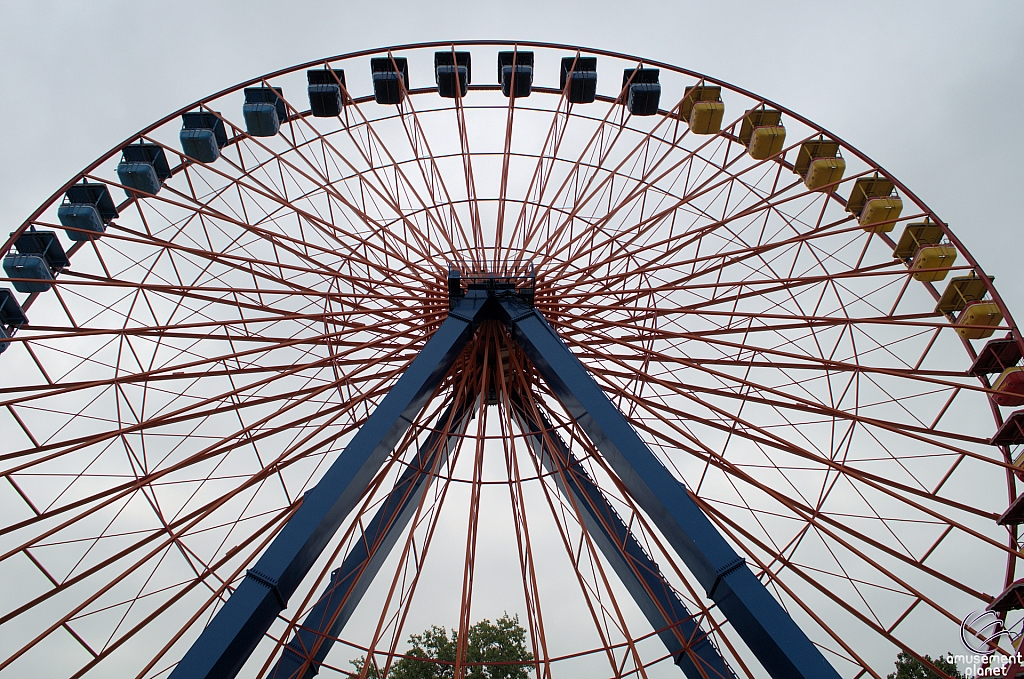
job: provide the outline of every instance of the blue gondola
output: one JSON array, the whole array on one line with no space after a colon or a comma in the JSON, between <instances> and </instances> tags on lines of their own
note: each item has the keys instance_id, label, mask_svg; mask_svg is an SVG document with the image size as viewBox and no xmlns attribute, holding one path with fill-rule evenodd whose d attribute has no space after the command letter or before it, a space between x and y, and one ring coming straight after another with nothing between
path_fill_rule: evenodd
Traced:
<instances>
[{"instance_id":1,"label":"blue gondola","mask_svg":"<svg viewBox=\"0 0 1024 679\"><path fill-rule=\"evenodd\" d=\"M560 90L565 91L567 82L569 86L567 94L570 103L593 103L596 98L597 74L597 57L564 57L561 61Z\"/></svg>"},{"instance_id":2,"label":"blue gondola","mask_svg":"<svg viewBox=\"0 0 1024 679\"><path fill-rule=\"evenodd\" d=\"M64 203L58 207L58 219L63 226L68 227L66 233L70 239L77 241L82 240L89 240L95 236L89 234L102 234L105 230L105 226L95 206L90 204L80 204Z\"/></svg>"},{"instance_id":3,"label":"blue gondola","mask_svg":"<svg viewBox=\"0 0 1024 679\"><path fill-rule=\"evenodd\" d=\"M19 327L27 323L28 319L10 288L2 288L0 291L0 325L6 326Z\"/></svg>"},{"instance_id":4,"label":"blue gondola","mask_svg":"<svg viewBox=\"0 0 1024 679\"><path fill-rule=\"evenodd\" d=\"M84 241L96 238L105 231L106 227L118 214L107 186L101 183L85 182L71 186L66 192L64 201L58 208L58 218L61 224L69 229L65 232L72 241Z\"/></svg>"},{"instance_id":5,"label":"blue gondola","mask_svg":"<svg viewBox=\"0 0 1024 679\"><path fill-rule=\"evenodd\" d=\"M380 104L396 105L401 103L404 91L409 89L408 63L406 57L393 57L371 58L371 69L375 100Z\"/></svg>"},{"instance_id":6,"label":"blue gondola","mask_svg":"<svg viewBox=\"0 0 1024 679\"><path fill-rule=\"evenodd\" d=\"M342 90L345 85L345 74L343 69L311 69L306 72L308 84L307 91L313 117L334 117L340 115L344 102Z\"/></svg>"},{"instance_id":7,"label":"blue gondola","mask_svg":"<svg viewBox=\"0 0 1024 679\"><path fill-rule=\"evenodd\" d=\"M4 259L3 264L5 272L9 278L31 279L41 281L52 281L54 278L46 261L42 256L34 254L8 254ZM14 281L13 285L16 290L25 293L47 292L51 286L44 282Z\"/></svg>"},{"instance_id":8,"label":"blue gondola","mask_svg":"<svg viewBox=\"0 0 1024 679\"><path fill-rule=\"evenodd\" d=\"M30 227L30 229L24 232L15 240L14 247L20 255L39 255L44 259L49 269L54 273L70 265L70 261L55 232L51 231L38 231Z\"/></svg>"},{"instance_id":9,"label":"blue gondola","mask_svg":"<svg viewBox=\"0 0 1024 679\"><path fill-rule=\"evenodd\" d=\"M139 143L123 147L122 152L122 161L117 167L117 172L120 182L126 187L125 191L129 198L134 197L131 188L154 196L160 190L162 182L171 177L170 169L163 148L157 144L145 143Z\"/></svg>"},{"instance_id":10,"label":"blue gondola","mask_svg":"<svg viewBox=\"0 0 1024 679\"><path fill-rule=\"evenodd\" d=\"M194 160L204 163L211 163L219 158L220 151L227 143L227 137L224 124L218 113L206 111L200 112L189 112L182 114L183 127L179 137L184 154Z\"/></svg>"},{"instance_id":11,"label":"blue gondola","mask_svg":"<svg viewBox=\"0 0 1024 679\"><path fill-rule=\"evenodd\" d=\"M12 292L7 287L0 290L0 339L7 339L11 337L11 331L28 322L28 320ZM0 353L2 353L10 346L8 342L0 342Z\"/></svg>"},{"instance_id":12,"label":"blue gondola","mask_svg":"<svg viewBox=\"0 0 1024 679\"><path fill-rule=\"evenodd\" d=\"M661 89L659 82L659 68L641 68L625 69L622 83L624 88L629 87L626 96L626 104L631 115L640 116L655 115L659 109Z\"/></svg>"},{"instance_id":13,"label":"blue gondola","mask_svg":"<svg viewBox=\"0 0 1024 679\"><path fill-rule=\"evenodd\" d=\"M498 75L503 94L507 97L513 95L517 98L528 97L532 90L534 63L534 53L530 51L505 51L498 53Z\"/></svg>"},{"instance_id":14,"label":"blue gondola","mask_svg":"<svg viewBox=\"0 0 1024 679\"><path fill-rule=\"evenodd\" d=\"M287 117L284 101L281 97L282 89L278 87L257 87L244 89L245 102L243 106L243 115L248 133L255 137L270 137L277 134L282 123Z\"/></svg>"},{"instance_id":15,"label":"blue gondola","mask_svg":"<svg viewBox=\"0 0 1024 679\"><path fill-rule=\"evenodd\" d=\"M13 247L18 251L9 253L4 259L3 265L8 277L46 281L54 281L54 275L63 268L69 266L70 262L54 231L37 231L31 228L16 239ZM35 283L23 281L13 283L15 290L25 293L45 292L51 288L46 282Z\"/></svg>"},{"instance_id":16,"label":"blue gondola","mask_svg":"<svg viewBox=\"0 0 1024 679\"><path fill-rule=\"evenodd\" d=\"M434 57L435 78L438 88L438 92L441 97L449 98L462 97L466 96L468 89L468 85L471 81L471 53L466 51L453 52L450 50L436 51Z\"/></svg>"}]
</instances>

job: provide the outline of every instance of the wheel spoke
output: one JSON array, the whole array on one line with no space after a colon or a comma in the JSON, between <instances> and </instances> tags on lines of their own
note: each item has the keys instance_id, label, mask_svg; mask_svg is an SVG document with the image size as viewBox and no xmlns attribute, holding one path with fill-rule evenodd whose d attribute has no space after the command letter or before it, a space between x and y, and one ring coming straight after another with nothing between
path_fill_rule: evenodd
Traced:
<instances>
[{"instance_id":1,"label":"wheel spoke","mask_svg":"<svg viewBox=\"0 0 1024 679\"><path fill-rule=\"evenodd\" d=\"M1008 413L994 399L997 374L972 369L988 338L1023 341L1012 317L978 262L932 210L864 154L798 114L744 90L677 67L601 51L545 43L424 43L344 55L282 70L217 93L141 131L82 171L72 183L105 184L118 213L90 240L70 226L63 189L17 228L0 255L52 231L71 261L35 292L12 293L30 322L4 324L0 473L0 577L13 584L0 609L0 671L51 665L56 676L167 677L329 470L346 462L350 443L459 303L479 290L534 306L652 452L840 675L882 679L898 652L919 660L956 646L965 613L988 606L1018 576L1019 530L996 522L1017 495L1021 445L990 444ZM465 346L370 480L254 649L244 672L277 679L302 641L302 673L386 676L408 666L409 635L436 623L454 649L443 670L458 679L481 672L470 631L504 613L521 625L523 653L508 676L661 677L692 666L711 679L704 652L717 653L735 678L766 675L755 650L700 583L666 530L585 433L593 429L516 340L523 326L489 319L474 327ZM952 278L978 277L1002 315L989 326L968 326L936 306ZM450 100L422 78L433 55L465 51L476 60L477 80ZM829 190L811 189L796 169L802 148L835 139L847 169ZM537 55L530 94L509 96L485 76L495 49ZM938 229L957 257L938 277L904 257L909 224ZM130 174L111 172L126 147L142 143L169 161L153 195L125 185ZM903 204L897 219L864 227L853 210L865 180L891 181ZM179 114L205 111L225 132L210 163L183 154ZM719 129L703 135L685 119L685 86L721 87L726 113ZM370 56L413 66L395 104L378 104L365 68ZM712 650L685 635L647 579L627 580L643 566L613 550L642 555ZM754 109L779 110L786 140L764 158L745 139ZM417 498L374 545L369 531L407 473L421 479ZM599 59L601 78L593 103L583 103L578 80L554 86L560 60ZM629 103L638 68L658 68L662 97L653 116ZM343 69L309 77L338 85L339 111L306 104L307 70ZM246 87L274 98L274 121L237 110ZM334 571L364 551L373 564L337 593ZM308 619L328 595L359 603L321 622ZM40 283L7 271L5 288ZM468 414L458 422L444 416L458 402ZM1013 651L1002 637L989 645L1002 657ZM596 494L579 493L581 473Z\"/></svg>"}]
</instances>

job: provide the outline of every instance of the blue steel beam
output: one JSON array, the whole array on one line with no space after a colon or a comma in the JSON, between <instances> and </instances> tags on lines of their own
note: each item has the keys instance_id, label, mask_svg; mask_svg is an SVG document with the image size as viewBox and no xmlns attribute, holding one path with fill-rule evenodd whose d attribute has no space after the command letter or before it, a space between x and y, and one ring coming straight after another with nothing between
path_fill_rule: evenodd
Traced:
<instances>
[{"instance_id":1,"label":"blue steel beam","mask_svg":"<svg viewBox=\"0 0 1024 679\"><path fill-rule=\"evenodd\" d=\"M437 470L457 446L476 410L479 395L465 393L459 401L451 403L438 420L437 429L431 433L346 556L341 566L333 572L323 594L307 615L293 637L283 649L281 658L269 675L270 679L309 679L317 674L322 663L384 561L416 511L422 496Z\"/></svg>"},{"instance_id":2,"label":"blue steel beam","mask_svg":"<svg viewBox=\"0 0 1024 679\"><path fill-rule=\"evenodd\" d=\"M233 679L251 654L345 518L353 509L389 454L425 405L466 345L473 331L486 312L488 293L483 290L470 290L458 303L421 351L361 427L318 484L305 496L301 505L171 673L171 679Z\"/></svg>"},{"instance_id":3,"label":"blue steel beam","mask_svg":"<svg viewBox=\"0 0 1024 679\"><path fill-rule=\"evenodd\" d=\"M707 634L689 612L672 587L578 460L559 437L543 413L535 413L523 404L521 397L513 393L511 410L521 431L525 434L535 455L553 476L563 492L570 491L575 498L587 530L647 619L656 630L675 662L689 679L736 679L734 675Z\"/></svg>"},{"instance_id":4,"label":"blue steel beam","mask_svg":"<svg viewBox=\"0 0 1024 679\"><path fill-rule=\"evenodd\" d=\"M577 421L613 469L636 502L644 510L671 545L773 679L836 679L840 676L733 549L679 482L648 448L587 371L537 311L520 303L513 295L499 297L504 317L515 339L569 413Z\"/></svg>"}]
</instances>

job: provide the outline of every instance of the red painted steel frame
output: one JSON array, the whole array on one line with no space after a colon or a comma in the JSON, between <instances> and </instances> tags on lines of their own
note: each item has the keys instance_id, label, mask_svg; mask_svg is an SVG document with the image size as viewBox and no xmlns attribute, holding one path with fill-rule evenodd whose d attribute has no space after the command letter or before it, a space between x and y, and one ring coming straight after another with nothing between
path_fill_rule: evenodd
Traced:
<instances>
[{"instance_id":1,"label":"red painted steel frame","mask_svg":"<svg viewBox=\"0 0 1024 679\"><path fill-rule=\"evenodd\" d=\"M943 652L922 646L914 626L950 629L1016 579L1017 530L994 526L1006 504L990 492L997 481L1016 499L1015 449L986 445L1004 418L988 395L992 381L965 374L976 353L972 341L954 335L955 318L932 311L943 285L914 282L886 233L865 233L842 208L853 180L877 171L892 180L906 207L895 227L928 217L959 252L952 276L975 271L1004 316L997 332L1024 343L1012 316L978 262L945 223L906 187L845 141L773 101L687 69L607 51L547 43L466 41L424 43L357 52L290 67L226 89L164 117L111 150L62 187L5 241L1 256L27 228L61 229L50 216L67 187L85 177L121 190L108 171L123 145L142 139L163 145L175 173L158 195L129 198L103 238L70 247L71 264L45 292L22 297L33 323L18 329L3 356L1 501L11 510L0 531L0 573L27 584L0 612L0 667L13 670L57 644L72 676L103 672L121 657L143 657L132 669L139 677L163 674L300 504L302 495L380 401L448 311L445 278L448 261L532 262L538 270L536 306L766 583L847 676L888 674L878 654ZM486 409L417 511L367 638L338 640L388 671L429 584L429 549L445 511L463 513L457 630L469 630L480 600L482 513L491 487L507 495L531 659L522 663L539 678L599 656L609 676L655 676L665 661L644 642L658 631L639 630L582 525L584 518L544 470L530 462L504 400L512 388L547 414L710 630L739 675L757 675L733 631L665 548L660 536L498 327L476 336L446 389L497 395L498 409ZM414 80L400 107L383 109L360 91L367 57L471 48L477 61L497 47L549 56L600 56L601 82L617 82L616 68L661 68L667 109L649 119L631 119L611 86L591 105L574 105L548 82L557 59L540 59L531 97L504 100L494 83L472 84L466 97L446 103ZM288 116L276 138L252 138L237 121L233 94L326 65L349 68L343 115L326 123L286 97ZM303 601L266 638L260 675L266 674L365 515L371 515L416 444L437 424L437 407L427 407L303 589ZM807 192L791 170L796 148L821 133L839 143L850 170L832 193ZM211 165L189 163L172 141L181 112L219 110L231 139ZM791 136L777 157L752 162L736 139L742 108L763 105L781 111ZM728 109L720 134L696 138L677 115L683 86L698 81L722 86ZM594 643L565 649L545 565L560 558L573 565L569 580ZM976 554L978 572L1006 563L998 579L957 571L949 553ZM546 525L562 551L552 555L534 542ZM469 486L468 507L454 507L448 491ZM489 477L488 456L501 449L501 478Z\"/></svg>"}]
</instances>

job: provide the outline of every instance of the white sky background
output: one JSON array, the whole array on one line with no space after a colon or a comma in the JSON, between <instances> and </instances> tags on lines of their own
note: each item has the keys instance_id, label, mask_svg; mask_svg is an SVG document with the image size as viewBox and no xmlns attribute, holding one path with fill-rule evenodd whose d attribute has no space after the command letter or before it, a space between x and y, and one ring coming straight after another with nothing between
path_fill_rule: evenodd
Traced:
<instances>
[{"instance_id":1,"label":"white sky background","mask_svg":"<svg viewBox=\"0 0 1024 679\"><path fill-rule=\"evenodd\" d=\"M718 77L797 110L872 157L902 181L943 218L996 281L1011 309L1024 317L1024 288L1017 280L1024 218L1017 202L1024 145L1024 2L736 2L457 2L300 2L294 1L64 2L0 0L0 230L9 231L85 165L147 124L188 103L240 81L299 62L371 47L427 40L496 38L541 40L598 47L669 62ZM494 77L487 68L479 68L478 79Z\"/></svg>"},{"instance_id":2,"label":"white sky background","mask_svg":"<svg viewBox=\"0 0 1024 679\"><path fill-rule=\"evenodd\" d=\"M943 218L987 271L1019 321L1024 321L1024 287L1020 279L1024 210L1020 206L1024 125L1024 0L1001 2L699 2L466 2L443 5L421 2L299 2L292 0L229 2L39 2L0 0L0 234L5 235L87 164L155 120L202 97L258 75L309 60L375 47L430 40L503 38L576 44L633 54L703 72L769 98L808 117L876 160ZM495 78L491 64L478 64L476 82Z\"/></svg>"}]
</instances>

